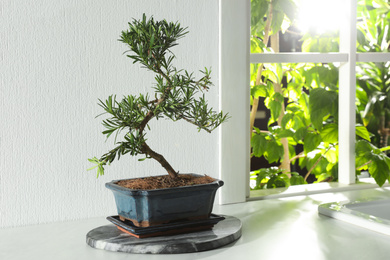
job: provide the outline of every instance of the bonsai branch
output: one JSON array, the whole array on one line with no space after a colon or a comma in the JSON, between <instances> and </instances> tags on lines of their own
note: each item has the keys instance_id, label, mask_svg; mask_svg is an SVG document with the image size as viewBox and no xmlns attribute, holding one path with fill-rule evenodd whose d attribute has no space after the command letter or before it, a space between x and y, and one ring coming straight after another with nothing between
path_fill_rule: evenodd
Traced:
<instances>
[{"instance_id":1,"label":"bonsai branch","mask_svg":"<svg viewBox=\"0 0 390 260\"><path fill-rule=\"evenodd\" d=\"M178 174L166 160L162 155L157 153L150 148L146 143L143 143L142 148L142 152L145 154L158 161L164 169L166 169L168 173L171 178L175 178L179 175Z\"/></svg>"},{"instance_id":2,"label":"bonsai branch","mask_svg":"<svg viewBox=\"0 0 390 260\"><path fill-rule=\"evenodd\" d=\"M89 160L97 165L100 176L104 173L104 165L109 164L115 159L119 159L122 155L129 154L133 156L143 154L158 161L173 179L179 175L166 160L163 156L155 152L146 144L145 129L153 118L165 117L175 121L182 119L195 125L200 129L210 132L227 119L227 114L217 113L207 107L207 102L202 98L195 100L196 94L200 91L207 90L212 84L209 70L200 71L205 75L197 81L185 70L178 70L170 64L175 57L170 48L177 45L176 41L187 33L186 28L182 28L177 24L160 21L155 22L153 18L146 20L145 15L142 20L133 20L128 31L123 31L120 40L128 45L132 54L127 56L132 59L134 63L140 63L145 68L157 74L155 78L156 83L154 99L150 101L148 95L142 95L138 97L131 95L124 97L121 102L117 102L113 96L109 96L106 102L100 101L100 106L112 117L103 121L103 126L107 129L102 133L108 137L115 132L117 136L124 128L128 130L121 143L114 142L120 145L98 159L94 158Z\"/></svg>"},{"instance_id":3,"label":"bonsai branch","mask_svg":"<svg viewBox=\"0 0 390 260\"><path fill-rule=\"evenodd\" d=\"M183 116L180 116L179 119L182 119L194 125L195 125L209 133L213 132L212 131L205 127L198 124L194 121L187 118Z\"/></svg>"}]
</instances>

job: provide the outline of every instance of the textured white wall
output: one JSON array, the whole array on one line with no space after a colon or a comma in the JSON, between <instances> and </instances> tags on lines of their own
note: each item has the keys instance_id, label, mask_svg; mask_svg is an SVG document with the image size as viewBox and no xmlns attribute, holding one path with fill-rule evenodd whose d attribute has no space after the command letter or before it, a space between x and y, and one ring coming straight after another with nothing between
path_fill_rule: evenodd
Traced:
<instances>
[{"instance_id":1,"label":"textured white wall","mask_svg":"<svg viewBox=\"0 0 390 260\"><path fill-rule=\"evenodd\" d=\"M140 18L142 14L153 15L156 19L179 20L183 26L188 26L190 32L175 48L177 67L195 71L205 66L213 68L213 80L216 86L209 93L209 104L218 108L218 0L200 0L141 1L129 0L108 1L98 0L39 0L25 1L3 0L0 4L0 65L0 227L17 226L116 214L112 194L104 187L104 183L113 179L164 174L163 169L153 161L138 162L135 158L123 158L107 168L106 175L96 180L95 172L85 171L91 166L87 158L101 155L114 145L112 138L105 142L100 121L94 117L101 112L97 104L97 98L105 99L110 93L119 95L145 93L153 81L153 75L140 69L122 54L126 49L124 45L117 40L121 31L126 28L131 18ZM175 123L160 120L151 124L152 130L161 127L159 132L152 132L148 135L151 147L165 155L175 168L181 172L195 172L218 177L218 132L199 134L194 126L179 122Z\"/></svg>"}]
</instances>

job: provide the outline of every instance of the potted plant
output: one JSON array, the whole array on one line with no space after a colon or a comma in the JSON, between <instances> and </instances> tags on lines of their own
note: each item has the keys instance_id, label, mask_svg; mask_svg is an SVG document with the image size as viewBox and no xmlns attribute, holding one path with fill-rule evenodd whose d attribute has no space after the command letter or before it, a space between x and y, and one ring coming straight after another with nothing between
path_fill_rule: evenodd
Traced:
<instances>
[{"instance_id":1,"label":"potted plant","mask_svg":"<svg viewBox=\"0 0 390 260\"><path fill-rule=\"evenodd\" d=\"M152 96L139 94L139 96L129 95L124 97L119 101L112 94L106 101L99 100L99 104L110 117L102 122L106 130L102 133L108 137L115 133L115 142L117 146L99 158L88 159L96 165L90 169L97 168L97 176L104 175L104 166L108 165L125 154L133 156L142 155L146 157L138 160L155 159L167 171L168 175L113 181L105 185L113 191L119 216L123 220L128 219L135 225L139 227L146 227L184 219L197 219L208 218L211 213L216 190L223 185L222 181L206 176L191 174L179 174L162 155L151 149L147 143L146 130L150 130L149 123L152 119L168 118L174 121L183 120L195 125L200 130L211 132L227 119L227 114L216 112L209 108L203 92L209 89L212 84L210 80L210 70L200 71L203 75L199 80L195 80L193 74L183 70L177 70L172 64L175 57L170 49L176 45L178 40L188 33L187 28L182 28L179 23L167 22L166 20L156 21L151 16L148 20L144 14L141 20L133 19L127 31L123 31L119 40L129 46L128 57L148 70L155 73L155 92ZM119 133L123 135L123 140L117 141Z\"/></svg>"}]
</instances>

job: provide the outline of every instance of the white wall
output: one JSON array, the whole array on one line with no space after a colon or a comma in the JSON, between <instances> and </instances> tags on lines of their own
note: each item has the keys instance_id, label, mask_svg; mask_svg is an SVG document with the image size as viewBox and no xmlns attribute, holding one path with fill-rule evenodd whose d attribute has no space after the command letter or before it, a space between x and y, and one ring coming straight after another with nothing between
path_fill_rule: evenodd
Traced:
<instances>
[{"instance_id":1,"label":"white wall","mask_svg":"<svg viewBox=\"0 0 390 260\"><path fill-rule=\"evenodd\" d=\"M163 174L163 169L153 161L139 162L134 158L126 157L107 168L105 176L97 179L95 173L86 171L91 165L86 159L106 153L113 145L112 138L105 142L100 121L94 117L102 111L97 104L97 98L103 99L112 93L117 95L145 93L153 81L153 75L140 69L122 54L126 49L124 45L117 40L121 31L126 28L131 18L140 18L144 12L158 19L165 18L189 27L190 32L175 48L177 67L195 71L205 66L213 68L213 80L216 86L209 93L209 103L216 109L218 105L218 1L202 0L137 1L133 0L104 1L48 0L3 0L0 4L0 121L0 227L17 226L111 215L116 213L112 194L104 187L104 183L113 179ZM159 132L151 132L148 136L151 147L165 155L174 167L181 172L195 172L218 177L218 132L198 134L195 126L161 120L151 124L152 130L161 127Z\"/></svg>"}]
</instances>

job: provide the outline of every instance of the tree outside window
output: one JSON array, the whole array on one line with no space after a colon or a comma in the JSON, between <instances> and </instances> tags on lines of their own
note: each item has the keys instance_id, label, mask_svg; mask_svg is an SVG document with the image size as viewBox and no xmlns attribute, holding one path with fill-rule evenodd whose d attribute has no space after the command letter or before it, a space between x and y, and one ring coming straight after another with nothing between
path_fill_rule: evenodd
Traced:
<instances>
[{"instance_id":1,"label":"tree outside window","mask_svg":"<svg viewBox=\"0 0 390 260\"><path fill-rule=\"evenodd\" d=\"M338 136L339 110L344 108L339 107L339 63L320 62L322 63L251 63L251 156L252 164L251 168L252 189L274 188L316 182L338 181L338 159L339 143ZM339 32L337 26L337 15L332 17L320 15L330 13L323 9L328 6L335 7L328 1L258 0L251 0L251 53L311 52L326 53L339 52ZM364 171L368 172L380 187L389 179L390 161L386 153L389 149L390 119L390 95L389 62L365 62L356 64L356 159L355 164L357 177ZM357 52L388 52L389 46L390 5L384 0L368 1L362 0L358 2L357 18ZM312 26L299 26L305 14L312 14L309 5L315 6L319 12L308 20ZM264 119L257 117L262 112L266 115ZM336 20L329 29L323 25L330 24Z\"/></svg>"}]
</instances>

